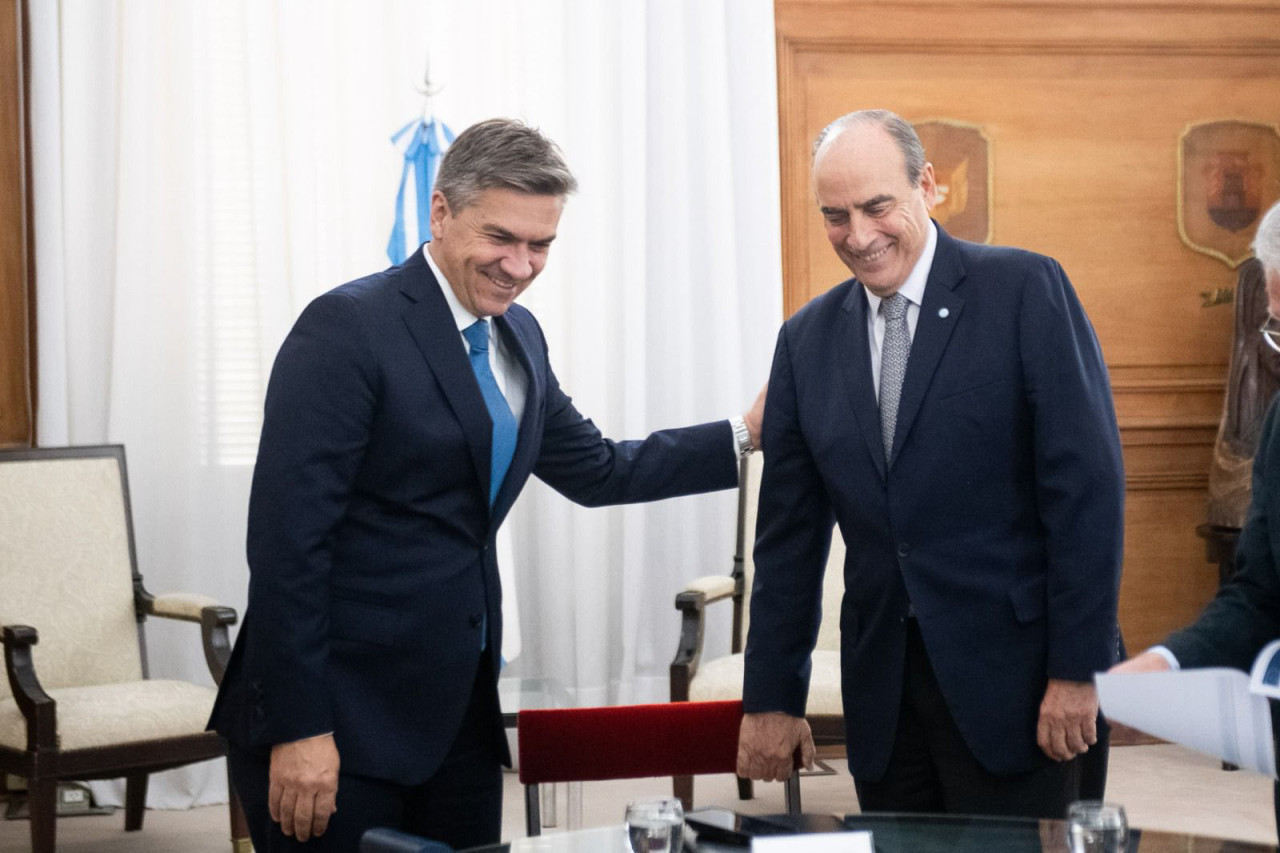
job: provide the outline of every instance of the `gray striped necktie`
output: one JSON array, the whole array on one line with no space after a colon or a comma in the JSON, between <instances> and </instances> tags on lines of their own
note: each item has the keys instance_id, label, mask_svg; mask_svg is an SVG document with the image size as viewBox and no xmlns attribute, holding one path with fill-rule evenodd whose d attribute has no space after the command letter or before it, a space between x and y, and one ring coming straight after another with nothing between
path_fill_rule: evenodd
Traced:
<instances>
[{"instance_id":1,"label":"gray striped necktie","mask_svg":"<svg viewBox=\"0 0 1280 853\"><path fill-rule=\"evenodd\" d=\"M882 433L886 462L891 458L899 402L911 344L907 320L907 309L910 301L900 293L895 293L880 303L880 311L886 319L882 346L879 399Z\"/></svg>"}]
</instances>

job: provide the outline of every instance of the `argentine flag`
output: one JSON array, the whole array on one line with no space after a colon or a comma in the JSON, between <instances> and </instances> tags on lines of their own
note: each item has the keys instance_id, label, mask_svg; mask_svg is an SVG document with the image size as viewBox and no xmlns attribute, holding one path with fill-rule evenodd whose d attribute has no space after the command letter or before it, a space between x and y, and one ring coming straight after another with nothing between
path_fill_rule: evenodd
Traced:
<instances>
[{"instance_id":1,"label":"argentine flag","mask_svg":"<svg viewBox=\"0 0 1280 853\"><path fill-rule=\"evenodd\" d=\"M429 221L430 199L440 161L455 135L445 124L433 118L413 120L391 136L392 145L404 145L404 165L396 202L395 220L387 248L387 255L393 264L401 263L424 242L431 238ZM406 193L407 188L411 188L411 194Z\"/></svg>"}]
</instances>

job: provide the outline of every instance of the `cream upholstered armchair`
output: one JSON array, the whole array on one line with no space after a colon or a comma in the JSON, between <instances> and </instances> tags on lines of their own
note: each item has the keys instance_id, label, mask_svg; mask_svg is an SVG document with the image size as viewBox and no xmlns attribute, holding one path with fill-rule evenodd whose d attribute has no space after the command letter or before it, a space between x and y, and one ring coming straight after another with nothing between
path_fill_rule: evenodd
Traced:
<instances>
[{"instance_id":1,"label":"cream upholstered armchair","mask_svg":"<svg viewBox=\"0 0 1280 853\"><path fill-rule=\"evenodd\" d=\"M228 627L236 622L236 612L202 596L179 594L152 596L144 588L136 565L123 446L0 451L0 620L7 678L0 686L0 771L26 778L33 852L50 853L56 848L56 787L60 780L126 777L125 830L141 829L149 773L220 756L225 751L218 735L204 730L216 692L210 687L181 681L148 679L143 623L147 615L199 623L203 635L204 652L215 682L221 678L229 652ZM249 850L247 828L233 791L231 828L234 849Z\"/></svg>"},{"instance_id":2,"label":"cream upholstered armchair","mask_svg":"<svg viewBox=\"0 0 1280 853\"><path fill-rule=\"evenodd\" d=\"M670 689L672 702L741 699L743 684L743 651L749 625L749 603L753 572L752 549L754 542L762 456L756 453L741 462L736 550L731 574L705 576L692 581L676 595L675 606L683 615L678 650L670 668ZM822 622L813 656L807 715L816 745L820 748L845 744L841 691L839 618L843 587L844 543L837 528L834 532L824 578ZM708 661L702 661L707 605L722 601L733 603L731 654ZM692 807L693 777L674 777L674 793ZM739 778L739 794L743 800L752 798L752 781Z\"/></svg>"}]
</instances>

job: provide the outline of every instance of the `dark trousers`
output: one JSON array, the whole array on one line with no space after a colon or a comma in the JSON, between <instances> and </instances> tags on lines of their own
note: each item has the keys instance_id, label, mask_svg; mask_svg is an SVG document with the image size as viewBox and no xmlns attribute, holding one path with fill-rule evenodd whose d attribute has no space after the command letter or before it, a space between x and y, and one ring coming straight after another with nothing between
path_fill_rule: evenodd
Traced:
<instances>
[{"instance_id":1,"label":"dark trousers","mask_svg":"<svg viewBox=\"0 0 1280 853\"><path fill-rule=\"evenodd\" d=\"M970 751L948 709L929 660L915 618L909 622L902 701L892 755L885 776L876 782L854 779L862 812L884 812L945 813L1053 818L1062 819L1069 803L1079 796L1080 760L1048 764L1028 772L1009 776L998 776L987 771Z\"/></svg>"},{"instance_id":2,"label":"dark trousers","mask_svg":"<svg viewBox=\"0 0 1280 853\"><path fill-rule=\"evenodd\" d=\"M1268 699L1273 735L1273 744L1280 753L1280 702L1274 699ZM1277 826L1280 827L1280 779L1273 783L1273 805Z\"/></svg>"},{"instance_id":3,"label":"dark trousers","mask_svg":"<svg viewBox=\"0 0 1280 853\"><path fill-rule=\"evenodd\" d=\"M1097 742L1083 755L1079 757L1080 771L1079 800L1104 800L1109 762L1109 754L1111 727L1100 711L1097 721ZM1123 638L1117 625L1116 638L1115 663L1128 658Z\"/></svg>"},{"instance_id":4,"label":"dark trousers","mask_svg":"<svg viewBox=\"0 0 1280 853\"><path fill-rule=\"evenodd\" d=\"M259 853L290 851L355 853L361 837L368 828L389 827L444 842L457 849L492 844L500 841L503 784L497 737L504 737L491 668L486 662L481 664L461 729L439 770L424 783L409 786L340 772L336 809L323 836L302 843L285 835L271 818L267 809L269 756L231 747L228 758L231 777L243 803L255 850Z\"/></svg>"},{"instance_id":5,"label":"dark trousers","mask_svg":"<svg viewBox=\"0 0 1280 853\"><path fill-rule=\"evenodd\" d=\"M1109 762L1109 742L1111 729L1104 716L1100 713L1097 720L1097 742L1090 747L1088 752L1078 757L1080 769L1079 800L1104 800Z\"/></svg>"}]
</instances>

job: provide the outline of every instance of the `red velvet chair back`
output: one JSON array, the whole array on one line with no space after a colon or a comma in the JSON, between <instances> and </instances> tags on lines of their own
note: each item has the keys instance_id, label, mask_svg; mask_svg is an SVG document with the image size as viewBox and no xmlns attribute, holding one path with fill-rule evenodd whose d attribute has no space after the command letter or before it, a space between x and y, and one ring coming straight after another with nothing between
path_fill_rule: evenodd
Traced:
<instances>
[{"instance_id":1,"label":"red velvet chair back","mask_svg":"<svg viewBox=\"0 0 1280 853\"><path fill-rule=\"evenodd\" d=\"M741 700L706 702L686 702L571 709L526 710L518 713L519 779L525 785L526 829L529 836L541 834L539 784L736 772L738 737L743 711ZM786 809L792 816L800 813L798 775L794 773L785 785Z\"/></svg>"},{"instance_id":2,"label":"red velvet chair back","mask_svg":"<svg viewBox=\"0 0 1280 853\"><path fill-rule=\"evenodd\" d=\"M743 712L741 700L710 702L686 702L571 709L528 710L519 712L517 725L519 748L519 779L526 785L550 782L582 781L735 772L739 729Z\"/></svg>"}]
</instances>

